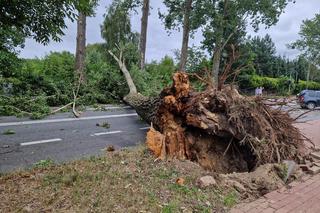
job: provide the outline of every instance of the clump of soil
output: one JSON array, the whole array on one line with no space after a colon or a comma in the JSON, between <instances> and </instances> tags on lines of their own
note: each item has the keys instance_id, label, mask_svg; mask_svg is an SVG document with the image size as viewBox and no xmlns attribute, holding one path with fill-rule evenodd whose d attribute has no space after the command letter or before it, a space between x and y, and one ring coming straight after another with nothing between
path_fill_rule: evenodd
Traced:
<instances>
[{"instance_id":1,"label":"clump of soil","mask_svg":"<svg viewBox=\"0 0 320 213\"><path fill-rule=\"evenodd\" d=\"M271 163L279 163L283 160L288 159L294 160L298 157L303 155L301 147L303 147L303 137L297 128L293 126L293 119L286 113L272 108L264 104L260 97L246 97L239 94L236 89L229 86L224 87L221 91L214 88L209 88L202 92L194 92L189 83L188 75L184 73L176 73L173 77L173 85L163 90L157 103L152 122L154 128L151 128L147 135L147 142L148 146L155 154L158 158L165 159L188 159L199 163L203 168L220 173L243 172L252 171L260 165Z\"/></svg>"},{"instance_id":2,"label":"clump of soil","mask_svg":"<svg viewBox=\"0 0 320 213\"><path fill-rule=\"evenodd\" d=\"M253 200L258 198L270 192L278 189L286 185L285 184L281 177L279 168L282 166L278 164L266 164L258 167L255 171L248 173L249 172L243 173L233 173L225 175L226 174L221 174L217 177L220 181L220 184L229 187L234 187L241 195L242 199Z\"/></svg>"}]
</instances>

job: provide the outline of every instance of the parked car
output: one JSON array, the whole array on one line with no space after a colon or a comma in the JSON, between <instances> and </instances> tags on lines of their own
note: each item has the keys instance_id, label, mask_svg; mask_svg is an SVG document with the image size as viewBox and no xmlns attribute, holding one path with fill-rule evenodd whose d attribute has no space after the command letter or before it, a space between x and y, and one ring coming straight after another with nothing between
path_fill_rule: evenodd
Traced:
<instances>
[{"instance_id":1,"label":"parked car","mask_svg":"<svg viewBox=\"0 0 320 213\"><path fill-rule=\"evenodd\" d=\"M298 102L302 108L314 109L316 107L320 107L320 91L312 90L303 90L297 95L298 97Z\"/></svg>"}]
</instances>

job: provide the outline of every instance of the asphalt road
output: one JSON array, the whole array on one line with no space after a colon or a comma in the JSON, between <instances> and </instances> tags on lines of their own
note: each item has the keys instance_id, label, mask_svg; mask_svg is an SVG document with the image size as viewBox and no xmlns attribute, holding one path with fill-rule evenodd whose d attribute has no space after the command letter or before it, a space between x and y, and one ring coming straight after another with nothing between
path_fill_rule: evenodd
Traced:
<instances>
[{"instance_id":1,"label":"asphalt road","mask_svg":"<svg viewBox=\"0 0 320 213\"><path fill-rule=\"evenodd\" d=\"M134 110L126 108L127 109L115 109L97 112L93 111L88 111L82 114L81 119L73 118L72 114L68 113L60 113L46 118L42 120L31 120L23 118L5 117L0 117L0 172L6 172L16 169L30 167L41 160L50 159L56 162L62 162L101 154L105 151L103 149L109 145L113 145L116 149L124 147L134 146L144 141L148 125L141 121ZM110 123L110 128L105 128L96 125L104 122ZM13 131L14 134L5 134L8 130Z\"/></svg>"}]
</instances>

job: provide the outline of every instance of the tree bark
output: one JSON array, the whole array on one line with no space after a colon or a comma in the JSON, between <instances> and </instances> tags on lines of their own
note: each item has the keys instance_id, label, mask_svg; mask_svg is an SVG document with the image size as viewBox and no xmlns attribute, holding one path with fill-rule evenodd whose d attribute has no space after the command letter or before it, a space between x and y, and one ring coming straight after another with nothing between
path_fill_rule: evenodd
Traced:
<instances>
[{"instance_id":1,"label":"tree bark","mask_svg":"<svg viewBox=\"0 0 320 213\"><path fill-rule=\"evenodd\" d=\"M79 12L79 14L77 22L77 40L76 49L75 70L81 79L82 80L84 80L84 75L85 61L85 57L86 37L86 16L83 12Z\"/></svg>"},{"instance_id":2,"label":"tree bark","mask_svg":"<svg viewBox=\"0 0 320 213\"><path fill-rule=\"evenodd\" d=\"M147 30L148 24L149 8L149 0L144 0L143 3L142 11L141 26L140 43L140 69L143 70L145 66L146 45L147 39Z\"/></svg>"},{"instance_id":3,"label":"tree bark","mask_svg":"<svg viewBox=\"0 0 320 213\"><path fill-rule=\"evenodd\" d=\"M120 55L119 57L115 56L109 49L109 54L116 60L119 66L119 67L123 74L126 80L127 84L129 88L129 94L137 94L137 90L135 85L129 72L126 67L125 63L123 59L122 51L120 49Z\"/></svg>"},{"instance_id":4,"label":"tree bark","mask_svg":"<svg viewBox=\"0 0 320 213\"><path fill-rule=\"evenodd\" d=\"M212 74L214 86L215 85L217 86L219 82L219 72L220 68L221 52L221 47L219 46L218 45L215 49L213 56L213 61Z\"/></svg>"},{"instance_id":5,"label":"tree bark","mask_svg":"<svg viewBox=\"0 0 320 213\"><path fill-rule=\"evenodd\" d=\"M185 6L184 17L183 32L183 36L181 52L180 67L179 66L180 71L186 71L186 66L188 54L188 48L190 29L190 15L192 4L192 0L185 0Z\"/></svg>"}]
</instances>

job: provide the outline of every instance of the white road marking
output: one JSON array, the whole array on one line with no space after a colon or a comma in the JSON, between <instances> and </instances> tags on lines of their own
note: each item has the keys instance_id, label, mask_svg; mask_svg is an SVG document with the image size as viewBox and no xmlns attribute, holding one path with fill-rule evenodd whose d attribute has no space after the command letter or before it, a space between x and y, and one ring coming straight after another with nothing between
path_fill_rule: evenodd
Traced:
<instances>
[{"instance_id":1,"label":"white road marking","mask_svg":"<svg viewBox=\"0 0 320 213\"><path fill-rule=\"evenodd\" d=\"M60 138L54 138L56 139L52 139L44 140L34 141L22 143L19 144L22 146L34 145L36 144L49 143L53 142L62 141L62 139Z\"/></svg>"},{"instance_id":2,"label":"white road marking","mask_svg":"<svg viewBox=\"0 0 320 213\"><path fill-rule=\"evenodd\" d=\"M95 133L90 136L97 136L104 135L115 134L123 132L121 131L108 131L110 132L105 132Z\"/></svg>"},{"instance_id":3,"label":"white road marking","mask_svg":"<svg viewBox=\"0 0 320 213\"><path fill-rule=\"evenodd\" d=\"M151 127L143 127L138 129L142 130L151 129L149 128Z\"/></svg>"},{"instance_id":4,"label":"white road marking","mask_svg":"<svg viewBox=\"0 0 320 213\"><path fill-rule=\"evenodd\" d=\"M137 116L137 113L133 113L129 114L122 114L114 115L96 116L87 117L73 118L67 118L57 119L43 120L25 121L20 122L16 122L0 123L0 127L11 126L27 125L34 124L54 123L63 122L77 121L92 120L98 119L115 118L126 117Z\"/></svg>"}]
</instances>

